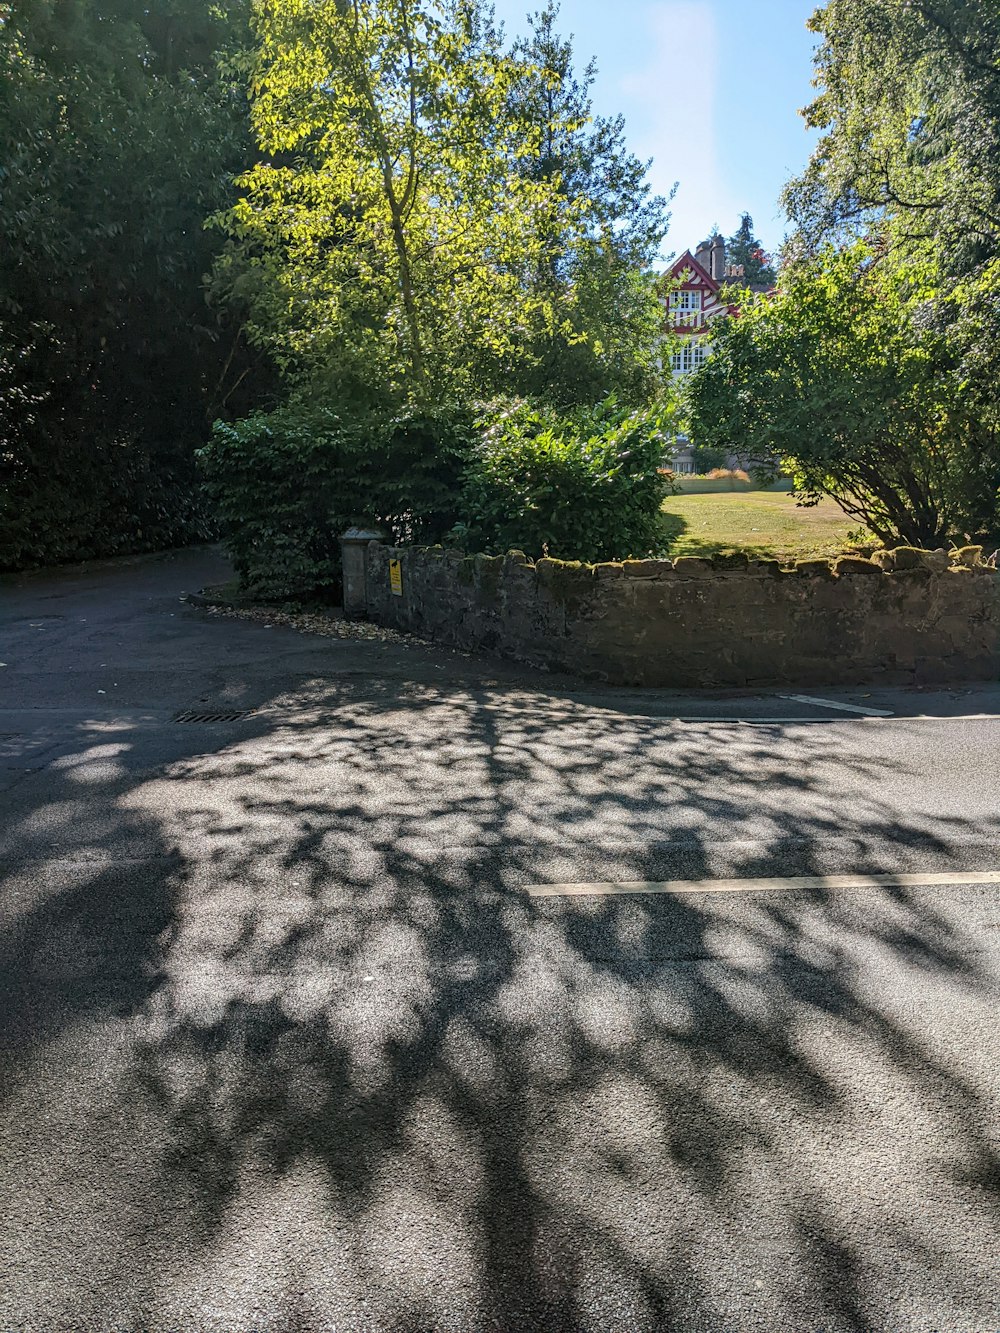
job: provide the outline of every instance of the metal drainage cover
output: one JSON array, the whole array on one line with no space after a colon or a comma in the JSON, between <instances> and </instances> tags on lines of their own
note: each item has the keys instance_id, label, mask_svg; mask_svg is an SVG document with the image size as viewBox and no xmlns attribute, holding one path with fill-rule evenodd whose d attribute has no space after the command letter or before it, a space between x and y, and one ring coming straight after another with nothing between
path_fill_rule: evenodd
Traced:
<instances>
[{"instance_id":1,"label":"metal drainage cover","mask_svg":"<svg viewBox=\"0 0 1000 1333\"><path fill-rule=\"evenodd\" d=\"M177 713L171 720L175 723L209 723L232 722L243 720L255 715L256 709L246 710L210 711L187 710Z\"/></svg>"}]
</instances>

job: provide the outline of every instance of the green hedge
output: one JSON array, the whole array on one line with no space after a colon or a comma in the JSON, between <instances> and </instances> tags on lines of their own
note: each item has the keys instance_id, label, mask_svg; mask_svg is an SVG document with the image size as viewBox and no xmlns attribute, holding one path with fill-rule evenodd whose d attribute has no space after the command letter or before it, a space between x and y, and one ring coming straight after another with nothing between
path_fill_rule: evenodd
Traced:
<instances>
[{"instance_id":1,"label":"green hedge","mask_svg":"<svg viewBox=\"0 0 1000 1333\"><path fill-rule=\"evenodd\" d=\"M157 458L139 444L125 440L104 445L86 438L70 441L48 442L35 452L24 444L6 455L0 446L0 572L183 546L215 536L213 524L190 457L174 456Z\"/></svg>"},{"instance_id":2,"label":"green hedge","mask_svg":"<svg viewBox=\"0 0 1000 1333\"><path fill-rule=\"evenodd\" d=\"M776 482L764 484L756 480L751 476L749 480L740 480L729 477L711 477L706 475L677 473L675 477L676 489L680 494L709 494L755 492L763 491L772 492L789 492L793 486L790 478L779 478Z\"/></svg>"},{"instance_id":3,"label":"green hedge","mask_svg":"<svg viewBox=\"0 0 1000 1333\"><path fill-rule=\"evenodd\" d=\"M438 542L456 521L461 474L473 442L472 419L458 411L404 412L383 419L369 413L347 417L330 408L292 404L271 413L261 413L233 423L216 423L212 440L199 454L209 495L244 592L262 599L317 596L336 599L340 584L340 533L353 523L377 524L395 541Z\"/></svg>"},{"instance_id":4,"label":"green hedge","mask_svg":"<svg viewBox=\"0 0 1000 1333\"><path fill-rule=\"evenodd\" d=\"M501 552L516 548L535 558L543 555L592 562L647 555L658 550L663 540L659 509L672 484L659 468L667 439L661 412L627 413L610 398L594 409L566 416L524 403L512 404L489 419L467 470L462 500L463 520L452 539L472 550Z\"/></svg>"}]
</instances>

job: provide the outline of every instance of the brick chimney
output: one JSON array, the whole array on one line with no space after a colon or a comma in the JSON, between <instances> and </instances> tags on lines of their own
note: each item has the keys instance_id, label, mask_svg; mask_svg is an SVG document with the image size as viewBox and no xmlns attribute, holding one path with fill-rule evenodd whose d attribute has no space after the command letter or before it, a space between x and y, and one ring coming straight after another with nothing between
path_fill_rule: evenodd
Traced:
<instances>
[{"instance_id":1,"label":"brick chimney","mask_svg":"<svg viewBox=\"0 0 1000 1333\"><path fill-rule=\"evenodd\" d=\"M721 235L716 235L711 241L711 266L710 271L712 278L719 282L725 281L726 253L725 241Z\"/></svg>"},{"instance_id":2,"label":"brick chimney","mask_svg":"<svg viewBox=\"0 0 1000 1333\"><path fill-rule=\"evenodd\" d=\"M708 240L704 240L698 245L694 257L704 270L711 275L711 245Z\"/></svg>"}]
</instances>

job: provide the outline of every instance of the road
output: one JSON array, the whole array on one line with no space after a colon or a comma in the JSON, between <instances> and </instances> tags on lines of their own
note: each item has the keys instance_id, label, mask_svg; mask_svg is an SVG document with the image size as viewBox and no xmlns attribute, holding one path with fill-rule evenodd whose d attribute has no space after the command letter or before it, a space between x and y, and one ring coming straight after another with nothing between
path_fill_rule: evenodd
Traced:
<instances>
[{"instance_id":1,"label":"road","mask_svg":"<svg viewBox=\"0 0 1000 1333\"><path fill-rule=\"evenodd\" d=\"M998 1047L1000 885L967 877L1000 869L1000 686L948 691L837 691L812 704L770 695L672 695L592 687L416 644L322 638L212 615L181 602L181 593L225 576L217 554L197 551L0 582L0 1331L471 1330L995 1330L1000 1328L1000 1137ZM707 880L691 892L536 896L530 886ZM946 876L940 883L808 889L775 880L857 874ZM174 722L182 711L249 711L234 722ZM767 887L714 893L729 878L753 878Z\"/></svg>"}]
</instances>

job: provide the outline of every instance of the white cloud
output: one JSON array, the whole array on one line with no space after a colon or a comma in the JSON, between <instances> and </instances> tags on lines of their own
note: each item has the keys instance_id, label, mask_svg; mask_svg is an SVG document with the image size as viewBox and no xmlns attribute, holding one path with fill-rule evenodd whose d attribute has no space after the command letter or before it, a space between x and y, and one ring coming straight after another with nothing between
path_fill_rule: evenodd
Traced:
<instances>
[{"instance_id":1,"label":"white cloud","mask_svg":"<svg viewBox=\"0 0 1000 1333\"><path fill-rule=\"evenodd\" d=\"M717 145L717 98L720 61L718 24L710 0L664 0L650 5L635 26L637 66L620 80L620 91L628 106L627 117L633 149L642 159L653 158L650 178L655 190L666 195L677 181L670 231L664 245L664 253L693 249L715 222L725 233L734 225L740 209L722 174Z\"/></svg>"}]
</instances>

